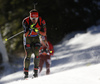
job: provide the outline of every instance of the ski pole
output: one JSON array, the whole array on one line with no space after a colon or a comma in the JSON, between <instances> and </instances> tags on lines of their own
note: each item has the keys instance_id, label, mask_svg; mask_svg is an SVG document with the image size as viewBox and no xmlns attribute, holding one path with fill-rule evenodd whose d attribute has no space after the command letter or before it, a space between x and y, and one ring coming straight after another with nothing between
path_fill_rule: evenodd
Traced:
<instances>
[{"instance_id":1,"label":"ski pole","mask_svg":"<svg viewBox=\"0 0 100 84\"><path fill-rule=\"evenodd\" d=\"M11 39L20 34L24 32L24 30L12 36L7 39L4 40L7 41Z\"/></svg>"}]
</instances>

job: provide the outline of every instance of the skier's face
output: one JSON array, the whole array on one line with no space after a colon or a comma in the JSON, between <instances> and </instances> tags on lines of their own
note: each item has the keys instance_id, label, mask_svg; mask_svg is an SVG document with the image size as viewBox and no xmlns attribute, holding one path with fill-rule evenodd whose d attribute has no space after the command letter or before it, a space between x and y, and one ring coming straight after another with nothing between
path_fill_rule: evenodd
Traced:
<instances>
[{"instance_id":1,"label":"skier's face","mask_svg":"<svg viewBox=\"0 0 100 84\"><path fill-rule=\"evenodd\" d=\"M39 14L38 16L38 12L31 12L30 14L30 18L32 22L32 23L36 24L38 20Z\"/></svg>"},{"instance_id":2,"label":"skier's face","mask_svg":"<svg viewBox=\"0 0 100 84\"><path fill-rule=\"evenodd\" d=\"M38 17L33 17L35 18L30 18L33 23L36 24L38 20Z\"/></svg>"}]
</instances>

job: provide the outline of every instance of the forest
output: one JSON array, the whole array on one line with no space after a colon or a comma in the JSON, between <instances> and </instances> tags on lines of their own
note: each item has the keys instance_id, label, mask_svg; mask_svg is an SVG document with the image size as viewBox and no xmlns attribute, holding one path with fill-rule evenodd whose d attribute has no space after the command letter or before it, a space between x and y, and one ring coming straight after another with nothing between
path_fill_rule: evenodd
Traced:
<instances>
[{"instance_id":1,"label":"forest","mask_svg":"<svg viewBox=\"0 0 100 84\"><path fill-rule=\"evenodd\" d=\"M21 31L23 31L22 23L23 19L29 16L29 11L33 9L34 7L34 3L39 3L36 5L36 9L38 10L40 16L46 21L47 31L47 37L48 41L49 41L54 45L55 45L61 41L65 35L66 35L74 31L85 31L89 27L93 25L97 25L100 24L100 4L100 0L27 0L0 0L0 32L2 36L3 40L12 36L20 32ZM21 34L6 42L5 43L6 48L8 53L11 55L13 54L16 55L19 53L20 53L24 52L23 43L23 34Z\"/></svg>"}]
</instances>

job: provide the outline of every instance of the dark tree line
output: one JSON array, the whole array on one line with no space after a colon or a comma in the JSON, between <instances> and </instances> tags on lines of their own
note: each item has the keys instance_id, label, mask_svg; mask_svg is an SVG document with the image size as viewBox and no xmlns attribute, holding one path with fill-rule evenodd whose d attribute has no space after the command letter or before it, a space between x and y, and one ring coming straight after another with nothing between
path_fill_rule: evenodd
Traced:
<instances>
[{"instance_id":1,"label":"dark tree line","mask_svg":"<svg viewBox=\"0 0 100 84\"><path fill-rule=\"evenodd\" d=\"M29 15L29 11L34 8L33 3L34 2L38 2L38 4L36 7L36 8L39 12L39 15L44 19L46 20L47 28L47 34L48 40L52 42L53 44L57 44L64 36L73 31L82 30L87 30L85 29L93 25L96 25L96 21L100 19L100 12L99 14L100 9L100 5L98 4L100 1L100 0L27 0L29 1L25 0L0 0L0 20L1 18L0 25L0 30L4 39L9 37L23 30L22 25L22 20ZM10 53L13 51L20 52L18 51L23 51L23 49L22 34L15 38L7 42L6 41L6 46L9 53Z\"/></svg>"}]
</instances>

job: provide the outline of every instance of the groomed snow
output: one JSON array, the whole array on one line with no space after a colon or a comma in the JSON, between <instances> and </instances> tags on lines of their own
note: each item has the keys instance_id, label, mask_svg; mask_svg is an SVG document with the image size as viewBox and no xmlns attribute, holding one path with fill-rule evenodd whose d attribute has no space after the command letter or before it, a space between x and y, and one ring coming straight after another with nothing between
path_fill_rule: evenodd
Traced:
<instances>
[{"instance_id":1,"label":"groomed snow","mask_svg":"<svg viewBox=\"0 0 100 84\"><path fill-rule=\"evenodd\" d=\"M10 70L12 69L6 69L9 71L9 75L4 75L6 76L1 77L0 82L0 84L36 84L34 83L39 84L100 84L100 26L93 26L87 29L87 33L80 33L80 32L76 34L74 33L71 34L66 36L59 44L54 46L55 52L54 56L52 58L51 70L51 74L49 75L45 75L45 65L42 72L41 71L41 76L40 73L38 78L31 79L33 73L32 68L33 70L32 62L31 62L29 79L27 80L23 80L23 67L20 67L20 70L14 73L10 73ZM73 34L75 34L75 35L72 39ZM67 38L72 38L68 40Z\"/></svg>"}]
</instances>

